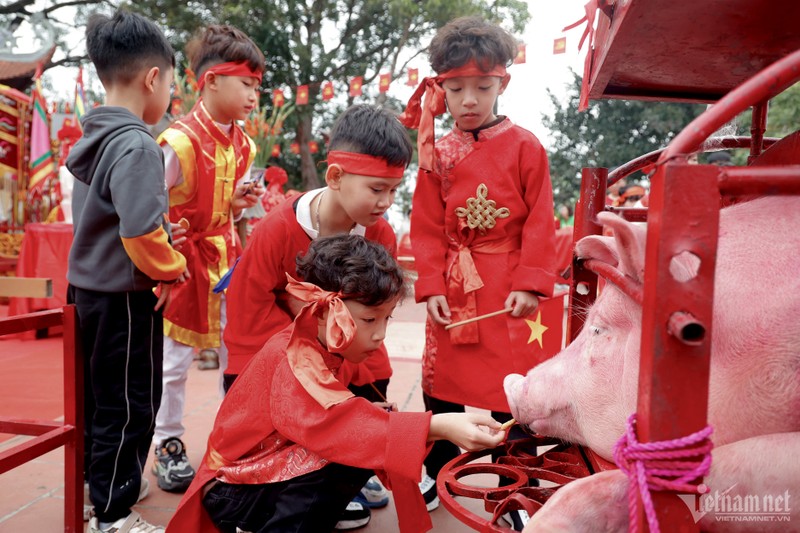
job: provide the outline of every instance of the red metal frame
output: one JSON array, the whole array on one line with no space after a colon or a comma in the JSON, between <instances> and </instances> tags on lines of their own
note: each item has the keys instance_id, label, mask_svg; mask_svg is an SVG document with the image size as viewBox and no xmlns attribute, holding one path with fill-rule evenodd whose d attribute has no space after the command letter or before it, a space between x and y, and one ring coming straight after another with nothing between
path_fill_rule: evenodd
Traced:
<instances>
[{"instance_id":1,"label":"red metal frame","mask_svg":"<svg viewBox=\"0 0 800 533\"><path fill-rule=\"evenodd\" d=\"M0 453L0 473L6 472L61 446L65 446L65 487L64 532L78 533L83 531L83 427L83 368L84 362L80 348L75 307L67 304L63 309L51 310L12 317L0 320L0 336L63 325L64 346L63 350L64 366L64 422L59 423L48 420L31 420L0 418L0 433L34 436L33 438Z\"/></svg>"}]
</instances>

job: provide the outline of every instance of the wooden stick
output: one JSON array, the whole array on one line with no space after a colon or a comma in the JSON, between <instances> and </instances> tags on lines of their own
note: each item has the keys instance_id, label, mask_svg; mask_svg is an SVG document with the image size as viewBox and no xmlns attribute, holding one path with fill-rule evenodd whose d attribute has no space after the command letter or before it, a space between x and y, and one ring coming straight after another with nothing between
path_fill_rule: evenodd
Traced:
<instances>
[{"instance_id":1,"label":"wooden stick","mask_svg":"<svg viewBox=\"0 0 800 533\"><path fill-rule=\"evenodd\" d=\"M508 429L515 424L516 424L516 420L512 418L501 425L500 430L504 431Z\"/></svg>"},{"instance_id":2,"label":"wooden stick","mask_svg":"<svg viewBox=\"0 0 800 533\"><path fill-rule=\"evenodd\" d=\"M445 326L445 330L447 330L481 320L489 318L510 312L514 309L511 308L501 310L497 311L483 315L475 317L451 324Z\"/></svg>"}]
</instances>

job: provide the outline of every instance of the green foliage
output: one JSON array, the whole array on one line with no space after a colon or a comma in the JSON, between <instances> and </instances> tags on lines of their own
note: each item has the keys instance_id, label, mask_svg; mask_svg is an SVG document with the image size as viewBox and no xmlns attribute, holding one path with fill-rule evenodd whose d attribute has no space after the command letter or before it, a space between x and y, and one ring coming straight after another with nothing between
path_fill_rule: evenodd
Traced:
<instances>
[{"instance_id":1,"label":"green foliage","mask_svg":"<svg viewBox=\"0 0 800 533\"><path fill-rule=\"evenodd\" d=\"M587 112L577 112L582 79L576 74L565 101L561 103L554 94L548 93L555 110L554 116L543 116L543 123L552 131L553 145L548 151L555 199L555 203L574 203L579 194L581 167L599 167L614 168L646 153L663 147L693 119L706 108L702 105L662 103L625 100L610 100L592 101Z\"/></svg>"},{"instance_id":2,"label":"green foliage","mask_svg":"<svg viewBox=\"0 0 800 533\"><path fill-rule=\"evenodd\" d=\"M783 137L800 129L800 83L797 83L771 100L768 112L767 128L766 135L773 137Z\"/></svg>"}]
</instances>

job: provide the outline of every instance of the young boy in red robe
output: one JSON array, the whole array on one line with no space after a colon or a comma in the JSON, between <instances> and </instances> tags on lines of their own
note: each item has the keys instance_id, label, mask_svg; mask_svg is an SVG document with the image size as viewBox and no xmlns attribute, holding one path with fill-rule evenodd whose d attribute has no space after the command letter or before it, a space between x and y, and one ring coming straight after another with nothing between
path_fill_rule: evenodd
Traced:
<instances>
[{"instance_id":1,"label":"young boy in red robe","mask_svg":"<svg viewBox=\"0 0 800 533\"><path fill-rule=\"evenodd\" d=\"M258 93L265 61L262 52L244 33L230 26L210 26L188 43L186 49L192 70L197 74L200 97L191 111L164 131L159 138L165 158L166 179L170 206L169 216L176 237L176 246L186 258L191 279L172 290L172 300L164 315L164 354L162 399L156 422L153 444L155 449L154 470L160 489L176 492L185 491L194 475L181 439L185 429L182 423L186 380L196 349L217 348L223 370L227 353L221 336L227 316L224 295L212 292L212 288L234 263L240 251L233 224L246 208L256 204L264 190L262 186L247 183L257 147L238 125L258 103Z\"/></svg>"},{"instance_id":2,"label":"young boy in red robe","mask_svg":"<svg viewBox=\"0 0 800 533\"><path fill-rule=\"evenodd\" d=\"M305 256L297 258L297 273L307 282L298 282L288 275L287 291L304 305L294 322L269 340L238 378L223 401L209 439L208 447L198 474L178 508L166 531L209 531L212 523L221 531L294 531L327 532L373 470L382 474L394 490L400 529L403 533L428 531L432 524L417 486L428 442L446 438L470 451L498 445L504 437L499 424L487 415L475 413L441 414L397 412L395 406L377 405L354 395L347 387L351 369L377 353L385 336L387 323L405 288L402 271L385 248L360 236L348 234L314 239Z\"/></svg>"},{"instance_id":3,"label":"young boy in red robe","mask_svg":"<svg viewBox=\"0 0 800 533\"><path fill-rule=\"evenodd\" d=\"M405 129L391 112L370 105L357 105L349 108L338 118L331 131L325 176L327 186L290 199L282 203L256 224L241 259L233 272L227 292L228 309L232 319L226 325L224 339L229 351L229 362L225 377L226 385L230 384L268 340L292 322L300 307L286 293L286 272L297 278L294 263L298 253L304 253L315 238L342 233L358 234L383 245L394 256L396 252L396 235L383 216L393 202L405 169L412 157L413 148ZM386 349L381 345L380 352L359 367L350 384L352 392L375 402L385 397L392 370ZM369 508L388 503L388 498L382 487L373 480L365 489L364 501L354 503L343 518L341 527L369 519ZM430 483L424 487L428 504L437 505L435 487Z\"/></svg>"},{"instance_id":4,"label":"young boy in red robe","mask_svg":"<svg viewBox=\"0 0 800 533\"><path fill-rule=\"evenodd\" d=\"M432 40L429 51L431 66L438 76L425 79L411 99L402 119L407 126L420 129L418 138L420 169L414 194L411 221L411 240L419 277L415 284L415 298L427 302L428 317L426 346L423 358L423 392L426 407L434 413L463 411L466 404L491 410L494 418L503 421L511 419L502 384L507 373L525 373L541 361L528 343L532 330L525 318L536 310L539 297L552 296L555 281L554 252L553 200L547 157L535 135L513 124L509 118L493 113L497 97L504 92L510 78L506 71L516 54L517 42L506 31L477 17L462 17L443 26ZM435 478L442 466L460 452L457 448L442 441L435 444L425 463L429 475ZM447 109L456 121L453 130L434 144L434 117ZM509 312L445 331L445 325L508 308ZM421 107L423 92L427 101Z\"/></svg>"}]
</instances>

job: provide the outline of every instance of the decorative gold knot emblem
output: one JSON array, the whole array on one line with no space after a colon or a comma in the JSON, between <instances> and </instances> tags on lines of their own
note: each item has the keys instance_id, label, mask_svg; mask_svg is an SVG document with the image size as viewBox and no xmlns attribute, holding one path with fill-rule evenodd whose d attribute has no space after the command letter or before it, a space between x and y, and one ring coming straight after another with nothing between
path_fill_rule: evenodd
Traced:
<instances>
[{"instance_id":1,"label":"decorative gold knot emblem","mask_svg":"<svg viewBox=\"0 0 800 533\"><path fill-rule=\"evenodd\" d=\"M510 211L507 207L496 208L496 201L488 199L488 187L482 182L476 190L476 197L467 199L466 204L466 208L462 207L456 208L455 212L458 217L466 219L467 226L471 229L477 229L483 233L495 227L497 219L506 218L510 216Z\"/></svg>"}]
</instances>

